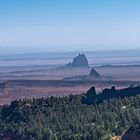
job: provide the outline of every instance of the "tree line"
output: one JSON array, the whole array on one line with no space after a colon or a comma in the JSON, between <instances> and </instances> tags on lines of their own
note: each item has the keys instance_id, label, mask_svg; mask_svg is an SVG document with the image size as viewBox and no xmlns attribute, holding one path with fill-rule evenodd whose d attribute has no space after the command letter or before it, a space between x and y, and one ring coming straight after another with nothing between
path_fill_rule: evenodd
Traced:
<instances>
[{"instance_id":1,"label":"tree line","mask_svg":"<svg viewBox=\"0 0 140 140\"><path fill-rule=\"evenodd\" d=\"M129 127L136 124L140 122L140 95L138 94L135 96L120 98L111 98L107 100L104 100L100 103L94 103L90 105L84 104L82 103L82 99L85 98L85 94L81 95L71 95L64 97L53 97L34 99L15 100L9 105L5 105L0 108L0 139L2 140L6 137L10 137L10 140L70 140L110 140L112 136L118 135L122 135Z\"/></svg>"}]
</instances>

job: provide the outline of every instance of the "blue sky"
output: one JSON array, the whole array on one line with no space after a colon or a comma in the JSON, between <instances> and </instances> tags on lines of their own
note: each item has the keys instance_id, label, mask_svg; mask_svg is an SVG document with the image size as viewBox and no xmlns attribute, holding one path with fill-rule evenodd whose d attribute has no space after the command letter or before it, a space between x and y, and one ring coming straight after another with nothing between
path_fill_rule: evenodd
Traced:
<instances>
[{"instance_id":1,"label":"blue sky","mask_svg":"<svg viewBox=\"0 0 140 140\"><path fill-rule=\"evenodd\" d=\"M86 51L91 50L129 49L140 48L140 0L0 0L0 46L4 49L10 49L15 48L18 50L22 49L26 50L47 51L75 51L82 50Z\"/></svg>"}]
</instances>

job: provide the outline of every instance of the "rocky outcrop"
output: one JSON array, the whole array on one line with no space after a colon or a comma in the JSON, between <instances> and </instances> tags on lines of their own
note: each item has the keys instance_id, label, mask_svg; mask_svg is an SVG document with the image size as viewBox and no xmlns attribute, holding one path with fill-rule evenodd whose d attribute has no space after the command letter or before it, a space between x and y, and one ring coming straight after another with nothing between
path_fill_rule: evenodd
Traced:
<instances>
[{"instance_id":1,"label":"rocky outcrop","mask_svg":"<svg viewBox=\"0 0 140 140\"><path fill-rule=\"evenodd\" d=\"M89 67L88 61L85 55L83 54L79 54L78 56L74 58L72 63L67 64L66 67Z\"/></svg>"},{"instance_id":2,"label":"rocky outcrop","mask_svg":"<svg viewBox=\"0 0 140 140\"><path fill-rule=\"evenodd\" d=\"M130 87L118 90L113 86L111 89L106 88L100 93L96 94L95 88L93 87L88 91L82 99L82 103L87 104L91 105L89 104L99 103L103 102L105 100L109 100L114 98L117 99L121 98L122 99L126 97L136 96L136 95L140 94L140 86L132 87L131 85Z\"/></svg>"},{"instance_id":3,"label":"rocky outcrop","mask_svg":"<svg viewBox=\"0 0 140 140\"><path fill-rule=\"evenodd\" d=\"M87 91L86 95L81 99L81 102L84 104L89 104L87 105L93 104L93 102L96 98L97 94L95 88L96 87L92 87L91 89Z\"/></svg>"},{"instance_id":4,"label":"rocky outcrop","mask_svg":"<svg viewBox=\"0 0 140 140\"><path fill-rule=\"evenodd\" d=\"M99 78L100 76L100 74L93 68L92 68L89 75L91 78Z\"/></svg>"}]
</instances>

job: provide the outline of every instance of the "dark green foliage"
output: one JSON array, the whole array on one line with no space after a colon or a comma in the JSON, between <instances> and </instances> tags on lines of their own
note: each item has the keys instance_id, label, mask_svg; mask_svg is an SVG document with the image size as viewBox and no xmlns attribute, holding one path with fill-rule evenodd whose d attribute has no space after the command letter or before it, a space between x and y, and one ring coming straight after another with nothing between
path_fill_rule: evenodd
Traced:
<instances>
[{"instance_id":1,"label":"dark green foliage","mask_svg":"<svg viewBox=\"0 0 140 140\"><path fill-rule=\"evenodd\" d=\"M0 139L3 140L2 137L11 135L11 140L15 140L15 138L21 140L104 140L109 138L113 135L120 135L131 126L140 122L140 95L135 96L131 97L127 97L123 99L120 98L116 99L106 100L99 104L89 105L82 104L81 101L82 95L71 95L68 97L50 97L44 100L43 98L30 100L26 99L22 101L14 101L9 105L5 105L1 108L0 113Z\"/></svg>"}]
</instances>

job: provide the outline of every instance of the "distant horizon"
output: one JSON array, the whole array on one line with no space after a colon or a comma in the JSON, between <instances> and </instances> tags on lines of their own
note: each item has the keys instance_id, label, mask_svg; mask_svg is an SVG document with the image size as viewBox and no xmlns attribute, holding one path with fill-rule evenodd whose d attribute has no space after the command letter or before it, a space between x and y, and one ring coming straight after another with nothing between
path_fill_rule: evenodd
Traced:
<instances>
[{"instance_id":1,"label":"distant horizon","mask_svg":"<svg viewBox=\"0 0 140 140\"><path fill-rule=\"evenodd\" d=\"M98 50L131 49L137 48L140 49L140 17L139 19L140 11L140 7L139 9L140 1L138 0L133 1L131 0L116 0L118 1L110 0L99 0L101 1L93 0L72 0L68 1L62 0L51 0L53 1L45 0L40 1L36 0L26 0L22 1L16 0L2 0L0 3L0 46L3 46L8 52L16 50L12 47L17 46L17 53L21 51L29 52L32 51L43 51L45 50L53 52L58 51L56 52L73 51L84 51L88 50L91 51Z\"/></svg>"},{"instance_id":2,"label":"distant horizon","mask_svg":"<svg viewBox=\"0 0 140 140\"><path fill-rule=\"evenodd\" d=\"M88 50L89 49L83 50L59 50L59 51L57 50L53 51L55 50L50 50L44 49L44 48L39 50L34 48L29 48L24 49L24 47L19 48L17 47L0 47L0 55L20 55L24 54L22 55L27 54L52 54L59 53L57 54L66 53L82 53L97 52L106 52L104 53L109 52L123 52L121 53L125 52L130 51L128 52L132 51L132 52L134 51L139 53L140 52L140 48L131 48L123 49L125 48L119 49L121 48L117 49L118 48L110 49L98 49L94 50L96 49Z\"/></svg>"},{"instance_id":3,"label":"distant horizon","mask_svg":"<svg viewBox=\"0 0 140 140\"><path fill-rule=\"evenodd\" d=\"M136 66L140 64L140 51L136 50L108 50L104 51L92 51L84 52L86 51L69 52L71 51L63 52L40 52L31 53L29 52L25 53L21 53L15 54L16 53L6 54L1 54L0 57L0 67L11 67L26 66L24 67L31 66L37 66L35 67L42 66L62 66L70 62L80 53L85 54L89 61L89 64L94 66L111 65L131 65Z\"/></svg>"},{"instance_id":4,"label":"distant horizon","mask_svg":"<svg viewBox=\"0 0 140 140\"><path fill-rule=\"evenodd\" d=\"M110 48L106 49L74 49L70 50L72 49L54 50L49 49L51 50L46 49L48 48L44 48L38 47L40 48L38 51L38 48L31 47L27 48L23 47L1 47L0 45L0 52L1 56L3 54L28 54L32 53L30 54L39 53L74 53L78 52L76 53L89 52L102 52L117 51L140 51L140 48L136 47L137 48L124 48L120 49L120 48L117 49L116 47L109 49Z\"/></svg>"}]
</instances>

